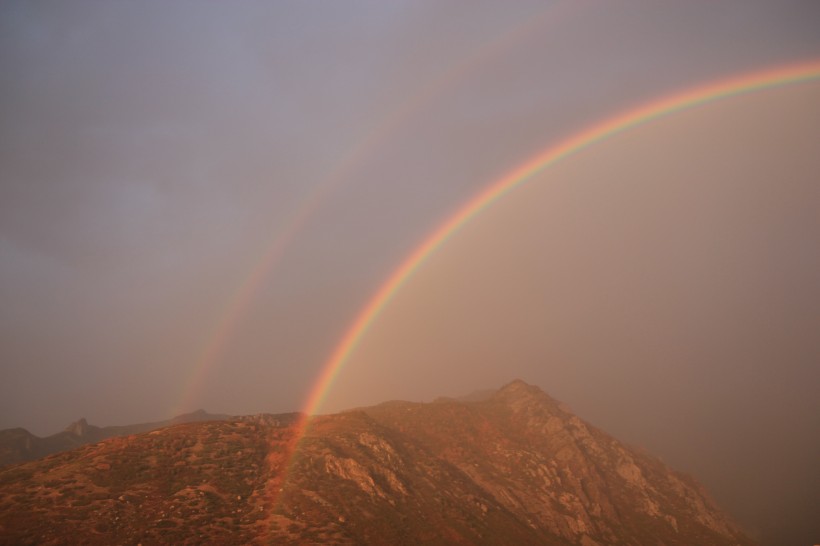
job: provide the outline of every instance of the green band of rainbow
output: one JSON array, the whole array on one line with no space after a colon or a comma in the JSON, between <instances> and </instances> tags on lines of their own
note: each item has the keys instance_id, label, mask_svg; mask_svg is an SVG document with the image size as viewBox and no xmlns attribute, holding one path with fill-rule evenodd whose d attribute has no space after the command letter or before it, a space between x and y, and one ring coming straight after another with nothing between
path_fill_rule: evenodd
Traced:
<instances>
[{"instance_id":1,"label":"green band of rainbow","mask_svg":"<svg viewBox=\"0 0 820 546\"><path fill-rule=\"evenodd\" d=\"M338 165L327 175L325 179L306 194L265 247L266 251L227 301L199 356L191 362L189 371L183 375L185 379L179 397L170 413L175 415L192 410L194 402L201 395L209 376L217 366L243 318L248 312L260 287L270 280L270 276L303 228L323 205L330 195L352 180L352 175L358 172L375 153L431 102L445 95L446 91L463 82L487 63L497 59L512 47L535 32L546 32L551 28L584 11L588 6L569 0L548 4L523 24L500 34L457 64L430 81L426 82L368 131L364 138L356 142Z\"/></svg>"},{"instance_id":2,"label":"green band of rainbow","mask_svg":"<svg viewBox=\"0 0 820 546\"><path fill-rule=\"evenodd\" d=\"M589 146L631 128L679 111L717 100L768 88L820 79L820 59L802 62L742 75L704 85L665 97L598 123L539 153L473 197L427 237L390 275L355 318L325 364L302 410L309 415L317 412L334 380L371 325L394 295L422 264L458 230L484 209L552 164Z\"/></svg>"}]
</instances>

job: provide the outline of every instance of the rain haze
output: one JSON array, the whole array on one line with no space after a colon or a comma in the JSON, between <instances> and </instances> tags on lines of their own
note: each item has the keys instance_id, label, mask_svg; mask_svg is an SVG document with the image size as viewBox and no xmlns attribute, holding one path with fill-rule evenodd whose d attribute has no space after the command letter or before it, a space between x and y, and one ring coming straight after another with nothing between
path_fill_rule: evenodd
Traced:
<instances>
[{"instance_id":1,"label":"rain haze","mask_svg":"<svg viewBox=\"0 0 820 546\"><path fill-rule=\"evenodd\" d=\"M554 144L619 113L714 82L820 60L820 4L813 2L517 2L513 3L413 2L6 2L0 12L0 428L24 427L38 435L55 433L82 416L98 426L153 421L197 409L234 414L303 410L330 358L375 293L414 249L476 194ZM752 536L767 544L819 543L816 508L820 503L820 335L820 78L716 98L645 122L591 144L541 171L475 215L422 263L385 305L321 396L323 413L397 398L423 401L499 387L517 377L539 386L595 425L697 477Z\"/></svg>"}]
</instances>

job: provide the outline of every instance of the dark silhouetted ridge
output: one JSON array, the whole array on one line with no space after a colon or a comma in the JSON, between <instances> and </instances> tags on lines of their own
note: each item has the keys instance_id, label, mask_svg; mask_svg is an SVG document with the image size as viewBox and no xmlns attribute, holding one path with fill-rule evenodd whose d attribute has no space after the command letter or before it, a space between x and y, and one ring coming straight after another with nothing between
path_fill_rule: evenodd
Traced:
<instances>
[{"instance_id":1,"label":"dark silhouetted ridge","mask_svg":"<svg viewBox=\"0 0 820 546\"><path fill-rule=\"evenodd\" d=\"M169 420L164 421L118 426L99 427L89 424L84 417L72 423L59 433L42 438L34 435L22 428L9 429L0 431L0 466L33 460L52 454L76 448L82 445L98 442L110 438L146 432L177 424L200 421L223 420L230 418L228 415L210 414L203 410L198 410L192 413L180 415Z\"/></svg>"}]
</instances>

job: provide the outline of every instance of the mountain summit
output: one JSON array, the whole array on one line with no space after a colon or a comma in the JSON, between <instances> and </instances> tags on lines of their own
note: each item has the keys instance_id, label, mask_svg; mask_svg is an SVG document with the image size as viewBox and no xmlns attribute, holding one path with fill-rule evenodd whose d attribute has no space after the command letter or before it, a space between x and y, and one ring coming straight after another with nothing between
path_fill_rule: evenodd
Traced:
<instances>
[{"instance_id":1,"label":"mountain summit","mask_svg":"<svg viewBox=\"0 0 820 546\"><path fill-rule=\"evenodd\" d=\"M81 419L75 422L70 424L64 431L69 433L80 438L88 436L91 429L85 418L81 418ZM98 429L95 426L94 429Z\"/></svg>"},{"instance_id":2,"label":"mountain summit","mask_svg":"<svg viewBox=\"0 0 820 546\"><path fill-rule=\"evenodd\" d=\"M107 441L0 470L0 534L14 543L71 543L79 536L90 543L143 543L410 544L544 544L592 546L609 544L656 545L752 545L692 478L669 469L657 459L635 451L582 420L538 388L516 380L488 396L472 401L440 399L432 403L392 402L338 414L313 417L303 430L296 418L271 419L242 418L185 424Z\"/></svg>"}]
</instances>

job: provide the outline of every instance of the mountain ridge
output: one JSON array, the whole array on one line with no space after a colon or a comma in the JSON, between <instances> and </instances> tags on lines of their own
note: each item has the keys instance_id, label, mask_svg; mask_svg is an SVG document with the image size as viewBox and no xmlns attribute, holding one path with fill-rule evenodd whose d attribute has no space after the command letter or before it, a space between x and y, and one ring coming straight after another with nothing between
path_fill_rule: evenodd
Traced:
<instances>
[{"instance_id":1,"label":"mountain ridge","mask_svg":"<svg viewBox=\"0 0 820 546\"><path fill-rule=\"evenodd\" d=\"M230 419L231 415L221 414L212 414L200 409L193 412L179 415L167 420L126 425L117 425L101 427L89 424L84 417L71 423L63 430L54 434L42 437L36 436L24 428L20 427L0 430L0 468L12 464L34 460L91 443L95 443L109 438L147 432L176 424L200 421Z\"/></svg>"},{"instance_id":2,"label":"mountain ridge","mask_svg":"<svg viewBox=\"0 0 820 546\"><path fill-rule=\"evenodd\" d=\"M11 543L71 543L64 537L89 536L88 543L135 542L150 543L405 544L569 544L585 546L620 544L747 546L753 544L692 478L666 467L660 460L634 450L585 422L537 387L515 380L481 401L446 399L431 403L393 402L304 420L298 413L261 419L249 417L181 424L127 437L119 437L0 470L0 536L9 537Z\"/></svg>"}]
</instances>

